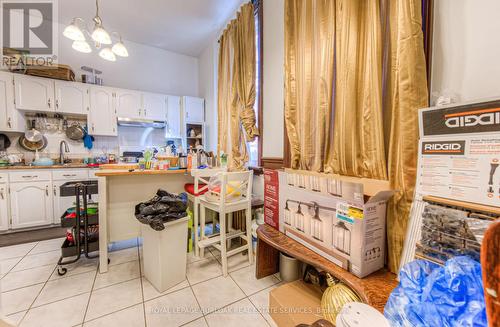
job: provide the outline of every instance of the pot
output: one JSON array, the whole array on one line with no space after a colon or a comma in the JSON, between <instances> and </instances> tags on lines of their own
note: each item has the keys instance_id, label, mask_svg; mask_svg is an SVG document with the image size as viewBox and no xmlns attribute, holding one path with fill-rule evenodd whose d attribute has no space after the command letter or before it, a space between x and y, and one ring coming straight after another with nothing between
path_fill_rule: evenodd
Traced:
<instances>
[{"instance_id":1,"label":"pot","mask_svg":"<svg viewBox=\"0 0 500 327\"><path fill-rule=\"evenodd\" d=\"M3 134L0 134L0 151L4 151L11 146L11 142L7 135Z\"/></svg>"},{"instance_id":2,"label":"pot","mask_svg":"<svg viewBox=\"0 0 500 327\"><path fill-rule=\"evenodd\" d=\"M81 127L79 123L73 123L71 126L66 129L66 136L71 140L77 141L81 141L85 135L85 130Z\"/></svg>"},{"instance_id":3,"label":"pot","mask_svg":"<svg viewBox=\"0 0 500 327\"><path fill-rule=\"evenodd\" d=\"M43 137L44 137L42 133L36 129L35 124L35 120L32 120L28 122L31 123L30 129L29 130L25 132L24 137L26 140L32 143L36 143L42 141Z\"/></svg>"},{"instance_id":4,"label":"pot","mask_svg":"<svg viewBox=\"0 0 500 327\"><path fill-rule=\"evenodd\" d=\"M31 152L40 151L46 148L48 142L45 136L42 135L42 140L38 142L30 142L30 141L26 139L25 135L24 135L20 137L18 142L21 147L26 150Z\"/></svg>"}]
</instances>

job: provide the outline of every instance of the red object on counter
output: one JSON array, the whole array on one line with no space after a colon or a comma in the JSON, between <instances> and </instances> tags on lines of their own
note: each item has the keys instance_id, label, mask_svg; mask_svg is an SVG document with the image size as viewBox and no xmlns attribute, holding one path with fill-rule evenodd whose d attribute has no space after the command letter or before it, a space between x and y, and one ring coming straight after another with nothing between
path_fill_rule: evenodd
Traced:
<instances>
[{"instance_id":1,"label":"red object on counter","mask_svg":"<svg viewBox=\"0 0 500 327\"><path fill-rule=\"evenodd\" d=\"M86 167L93 168L97 168L101 165L97 163L90 163L86 165L88 166Z\"/></svg>"}]
</instances>

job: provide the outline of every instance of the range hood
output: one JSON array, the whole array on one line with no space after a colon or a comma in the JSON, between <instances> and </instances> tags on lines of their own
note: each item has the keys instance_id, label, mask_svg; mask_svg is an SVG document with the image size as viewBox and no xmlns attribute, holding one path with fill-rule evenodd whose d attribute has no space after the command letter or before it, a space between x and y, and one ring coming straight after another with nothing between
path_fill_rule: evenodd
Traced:
<instances>
[{"instance_id":1,"label":"range hood","mask_svg":"<svg viewBox=\"0 0 500 327\"><path fill-rule=\"evenodd\" d=\"M130 118L118 117L118 125L120 126L133 127L149 127L159 129L165 128L166 124L164 121L159 121L144 119L134 119Z\"/></svg>"}]
</instances>

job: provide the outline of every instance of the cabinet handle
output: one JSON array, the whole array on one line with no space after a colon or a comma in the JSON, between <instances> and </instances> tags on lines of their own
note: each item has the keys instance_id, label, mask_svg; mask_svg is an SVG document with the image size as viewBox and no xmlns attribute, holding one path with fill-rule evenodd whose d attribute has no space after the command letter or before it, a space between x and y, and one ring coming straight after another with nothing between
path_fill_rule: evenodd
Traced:
<instances>
[{"instance_id":1,"label":"cabinet handle","mask_svg":"<svg viewBox=\"0 0 500 327\"><path fill-rule=\"evenodd\" d=\"M140 117L141 113L141 109L138 109L138 114Z\"/></svg>"},{"instance_id":2,"label":"cabinet handle","mask_svg":"<svg viewBox=\"0 0 500 327\"><path fill-rule=\"evenodd\" d=\"M95 127L93 123L92 125L92 129L93 133L95 131Z\"/></svg>"},{"instance_id":3,"label":"cabinet handle","mask_svg":"<svg viewBox=\"0 0 500 327\"><path fill-rule=\"evenodd\" d=\"M63 177L76 177L76 174L63 174Z\"/></svg>"},{"instance_id":4,"label":"cabinet handle","mask_svg":"<svg viewBox=\"0 0 500 327\"><path fill-rule=\"evenodd\" d=\"M51 108L51 100L49 97L48 102L48 107Z\"/></svg>"},{"instance_id":5,"label":"cabinet handle","mask_svg":"<svg viewBox=\"0 0 500 327\"><path fill-rule=\"evenodd\" d=\"M56 186L53 186L53 193L56 197Z\"/></svg>"},{"instance_id":6,"label":"cabinet handle","mask_svg":"<svg viewBox=\"0 0 500 327\"><path fill-rule=\"evenodd\" d=\"M147 111L145 107L144 110L144 116L147 116Z\"/></svg>"},{"instance_id":7,"label":"cabinet handle","mask_svg":"<svg viewBox=\"0 0 500 327\"><path fill-rule=\"evenodd\" d=\"M26 175L22 176L22 178L32 178L35 176L29 175Z\"/></svg>"},{"instance_id":8,"label":"cabinet handle","mask_svg":"<svg viewBox=\"0 0 500 327\"><path fill-rule=\"evenodd\" d=\"M48 186L46 186L46 196L49 196Z\"/></svg>"},{"instance_id":9,"label":"cabinet handle","mask_svg":"<svg viewBox=\"0 0 500 327\"><path fill-rule=\"evenodd\" d=\"M11 117L8 117L7 124L8 128L12 128Z\"/></svg>"},{"instance_id":10,"label":"cabinet handle","mask_svg":"<svg viewBox=\"0 0 500 327\"><path fill-rule=\"evenodd\" d=\"M59 102L57 98L55 101L55 107L57 110L59 106Z\"/></svg>"},{"instance_id":11,"label":"cabinet handle","mask_svg":"<svg viewBox=\"0 0 500 327\"><path fill-rule=\"evenodd\" d=\"M1 190L0 188L0 196L3 201L5 198L4 189L3 187Z\"/></svg>"}]
</instances>

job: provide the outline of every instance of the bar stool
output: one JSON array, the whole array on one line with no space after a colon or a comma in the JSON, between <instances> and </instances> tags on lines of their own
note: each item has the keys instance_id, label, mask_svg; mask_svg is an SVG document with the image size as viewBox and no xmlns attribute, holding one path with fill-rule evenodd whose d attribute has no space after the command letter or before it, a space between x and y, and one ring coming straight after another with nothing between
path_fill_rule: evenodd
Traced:
<instances>
[{"instance_id":1,"label":"bar stool","mask_svg":"<svg viewBox=\"0 0 500 327\"><path fill-rule=\"evenodd\" d=\"M227 168L212 168L210 169L195 169L191 170L191 174L194 178L194 183L185 184L184 188L188 195L188 199L193 203L194 223L193 225L195 229L194 234L194 241L195 255L199 257L199 248L197 245L201 236L198 234L199 216L199 197L208 191L209 178L219 173L227 171ZM201 227L200 233L203 237L205 234L205 223ZM214 221L213 231L215 231L216 222Z\"/></svg>"},{"instance_id":2,"label":"bar stool","mask_svg":"<svg viewBox=\"0 0 500 327\"><path fill-rule=\"evenodd\" d=\"M247 171L243 172L224 172L218 174L221 184L219 192L215 192L218 199L216 202L210 194L206 193L199 197L200 213L200 221L202 226L204 225L206 213L206 208L219 213L220 234L215 236L208 237L203 235L198 243L200 250L204 251L205 248L211 246L219 250L221 254L222 267L224 276L228 276L228 269L227 258L231 256L247 250L250 264L253 263L251 233L251 203L252 191L253 171ZM226 214L231 214L245 209L246 223L246 231L236 230L229 230L226 224ZM246 241L246 245L227 251L228 241L238 237ZM236 197L234 201L230 201L232 197Z\"/></svg>"}]
</instances>

